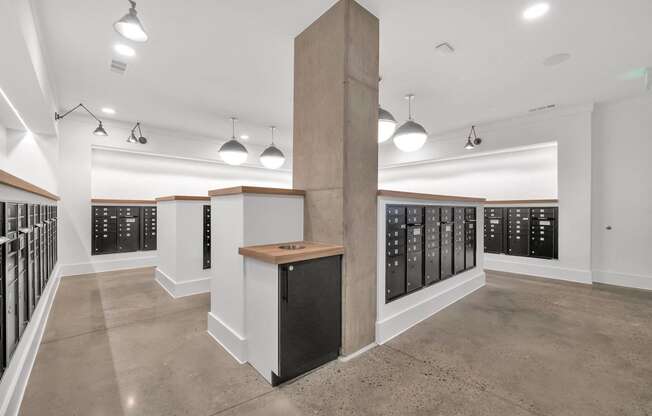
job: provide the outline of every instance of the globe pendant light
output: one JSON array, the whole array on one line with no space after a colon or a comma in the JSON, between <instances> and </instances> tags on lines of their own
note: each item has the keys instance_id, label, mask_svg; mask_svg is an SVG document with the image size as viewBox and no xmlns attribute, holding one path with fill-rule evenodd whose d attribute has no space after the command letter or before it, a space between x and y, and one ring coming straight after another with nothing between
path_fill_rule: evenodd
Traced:
<instances>
[{"instance_id":1,"label":"globe pendant light","mask_svg":"<svg viewBox=\"0 0 652 416\"><path fill-rule=\"evenodd\" d=\"M232 116L232 138L221 146L219 153L222 160L227 164L236 166L244 163L247 159L248 155L248 151L242 144L237 141L235 134L235 123L238 119Z\"/></svg>"},{"instance_id":2,"label":"globe pendant light","mask_svg":"<svg viewBox=\"0 0 652 416\"><path fill-rule=\"evenodd\" d=\"M397 122L391 113L379 106L378 115L378 143L382 143L390 139L394 133L396 129Z\"/></svg>"},{"instance_id":3,"label":"globe pendant light","mask_svg":"<svg viewBox=\"0 0 652 416\"><path fill-rule=\"evenodd\" d=\"M114 29L121 35L127 39L137 42L144 42L148 40L148 36L145 31L140 21L137 16L136 5L135 1L129 0L131 6L127 14L121 18L121 19L114 23Z\"/></svg>"},{"instance_id":4,"label":"globe pendant light","mask_svg":"<svg viewBox=\"0 0 652 416\"><path fill-rule=\"evenodd\" d=\"M410 94L405 97L408 101L409 111L409 116L407 121L396 130L393 140L395 145L403 152L413 152L420 149L426 142L428 135L424 127L412 120L411 104L414 97L414 94Z\"/></svg>"},{"instance_id":5,"label":"globe pendant light","mask_svg":"<svg viewBox=\"0 0 652 416\"><path fill-rule=\"evenodd\" d=\"M261 164L267 168L272 169L278 169L283 165L285 161L285 157L281 151L274 144L274 135L275 127L271 126L272 137L272 141L270 146L266 148L260 156L260 160Z\"/></svg>"}]
</instances>

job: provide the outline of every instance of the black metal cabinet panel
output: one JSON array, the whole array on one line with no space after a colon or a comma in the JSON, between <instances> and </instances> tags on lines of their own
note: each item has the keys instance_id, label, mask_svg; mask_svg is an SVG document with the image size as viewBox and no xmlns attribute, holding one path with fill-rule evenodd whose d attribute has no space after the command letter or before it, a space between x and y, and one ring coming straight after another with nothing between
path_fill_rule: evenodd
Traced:
<instances>
[{"instance_id":1,"label":"black metal cabinet panel","mask_svg":"<svg viewBox=\"0 0 652 416\"><path fill-rule=\"evenodd\" d=\"M486 217L484 225L484 252L500 254L504 252L504 231L503 233L504 224L502 218L496 218Z\"/></svg>"},{"instance_id":2,"label":"black metal cabinet panel","mask_svg":"<svg viewBox=\"0 0 652 416\"><path fill-rule=\"evenodd\" d=\"M204 205L203 210L203 269L207 269L211 268L211 205Z\"/></svg>"},{"instance_id":3,"label":"black metal cabinet panel","mask_svg":"<svg viewBox=\"0 0 652 416\"><path fill-rule=\"evenodd\" d=\"M530 208L507 208L507 250L506 254L518 256L529 256L529 246L530 238L529 234L530 230Z\"/></svg>"},{"instance_id":4,"label":"black metal cabinet panel","mask_svg":"<svg viewBox=\"0 0 652 416\"><path fill-rule=\"evenodd\" d=\"M465 270L465 248L464 219L464 212L462 208L461 213L462 222L454 222L453 258L454 274L457 274Z\"/></svg>"},{"instance_id":5,"label":"black metal cabinet panel","mask_svg":"<svg viewBox=\"0 0 652 416\"><path fill-rule=\"evenodd\" d=\"M338 357L341 344L341 256L333 256L279 266L279 374L272 374L272 384L276 385L306 372Z\"/></svg>"},{"instance_id":6,"label":"black metal cabinet panel","mask_svg":"<svg viewBox=\"0 0 652 416\"><path fill-rule=\"evenodd\" d=\"M144 251L153 250L157 249L157 207L142 207L140 241L141 239L140 249Z\"/></svg>"},{"instance_id":7,"label":"black metal cabinet panel","mask_svg":"<svg viewBox=\"0 0 652 416\"><path fill-rule=\"evenodd\" d=\"M532 218L531 222L530 239L530 256L539 258L552 259L557 257L557 252L556 248L557 242L555 219L542 219Z\"/></svg>"},{"instance_id":8,"label":"black metal cabinet panel","mask_svg":"<svg viewBox=\"0 0 652 416\"><path fill-rule=\"evenodd\" d=\"M434 206L426 206L424 214L425 216L425 222L426 228L434 227L438 227L440 222L440 207Z\"/></svg>"},{"instance_id":9,"label":"black metal cabinet panel","mask_svg":"<svg viewBox=\"0 0 652 416\"><path fill-rule=\"evenodd\" d=\"M413 253L421 253L423 250L423 227L419 225L408 225L407 228L406 251L408 254Z\"/></svg>"},{"instance_id":10,"label":"black metal cabinet panel","mask_svg":"<svg viewBox=\"0 0 652 416\"><path fill-rule=\"evenodd\" d=\"M406 293L406 255L399 255L401 256L386 257L386 269L385 273L386 291L386 302L403 295Z\"/></svg>"},{"instance_id":11,"label":"black metal cabinet panel","mask_svg":"<svg viewBox=\"0 0 652 416\"><path fill-rule=\"evenodd\" d=\"M406 273L406 292L411 292L420 288L423 286L423 258L421 252L415 252L413 253L408 253L406 257L407 257Z\"/></svg>"},{"instance_id":12,"label":"black metal cabinet panel","mask_svg":"<svg viewBox=\"0 0 652 416\"><path fill-rule=\"evenodd\" d=\"M465 270L471 269L476 266L476 221L469 221L465 223Z\"/></svg>"},{"instance_id":13,"label":"black metal cabinet panel","mask_svg":"<svg viewBox=\"0 0 652 416\"><path fill-rule=\"evenodd\" d=\"M18 342L18 327L19 329L17 309L18 311L18 282L16 278L14 281L5 283L4 303L5 307L4 319L5 329L4 333L5 337L5 366L7 366L10 361Z\"/></svg>"},{"instance_id":14,"label":"black metal cabinet panel","mask_svg":"<svg viewBox=\"0 0 652 416\"><path fill-rule=\"evenodd\" d=\"M406 212L404 206L394 205L388 205L386 208L386 226L387 228L391 227L395 227L403 225L402 229L405 228L406 220Z\"/></svg>"},{"instance_id":15,"label":"black metal cabinet panel","mask_svg":"<svg viewBox=\"0 0 652 416\"><path fill-rule=\"evenodd\" d=\"M424 285L428 286L435 283L440 280L440 250L438 246L436 249L430 250L425 251L424 278Z\"/></svg>"},{"instance_id":16,"label":"black metal cabinet panel","mask_svg":"<svg viewBox=\"0 0 652 416\"><path fill-rule=\"evenodd\" d=\"M4 305L5 293L5 268L4 264L5 252L5 244L0 241L0 314L1 312L0 321L0 377L2 376L5 366L4 354L5 348L5 325L4 321L5 309ZM4 204L0 202L0 220L4 217ZM0 238L4 238L3 226L4 224L0 224ZM0 221L2 223L5 221Z\"/></svg>"},{"instance_id":17,"label":"black metal cabinet panel","mask_svg":"<svg viewBox=\"0 0 652 416\"><path fill-rule=\"evenodd\" d=\"M453 222L454 215L453 214L453 207L441 207L440 210L440 222L445 223Z\"/></svg>"},{"instance_id":18,"label":"black metal cabinet panel","mask_svg":"<svg viewBox=\"0 0 652 416\"><path fill-rule=\"evenodd\" d=\"M28 321L28 311L27 286L27 274L25 270L24 272L19 275L17 282L17 292L18 296L17 301L17 313L18 335L19 340L22 335L27 325Z\"/></svg>"},{"instance_id":19,"label":"black metal cabinet panel","mask_svg":"<svg viewBox=\"0 0 652 416\"><path fill-rule=\"evenodd\" d=\"M117 252L117 235L118 227L117 207L111 206L92 206L93 218L92 230L93 234L92 245L92 255L113 253Z\"/></svg>"},{"instance_id":20,"label":"black metal cabinet panel","mask_svg":"<svg viewBox=\"0 0 652 416\"><path fill-rule=\"evenodd\" d=\"M453 267L453 250L452 246L446 246L442 245L441 249L440 260L441 271L440 275L440 279L443 280L453 276L454 272Z\"/></svg>"},{"instance_id":21,"label":"black metal cabinet panel","mask_svg":"<svg viewBox=\"0 0 652 416\"><path fill-rule=\"evenodd\" d=\"M117 252L129 252L138 251L139 246L140 234L139 220L138 217L122 217L118 216L118 236L117 240L118 246Z\"/></svg>"},{"instance_id":22,"label":"black metal cabinet panel","mask_svg":"<svg viewBox=\"0 0 652 416\"><path fill-rule=\"evenodd\" d=\"M469 207L465 208L465 220L468 221L476 221L476 213L477 209L474 207Z\"/></svg>"}]
</instances>

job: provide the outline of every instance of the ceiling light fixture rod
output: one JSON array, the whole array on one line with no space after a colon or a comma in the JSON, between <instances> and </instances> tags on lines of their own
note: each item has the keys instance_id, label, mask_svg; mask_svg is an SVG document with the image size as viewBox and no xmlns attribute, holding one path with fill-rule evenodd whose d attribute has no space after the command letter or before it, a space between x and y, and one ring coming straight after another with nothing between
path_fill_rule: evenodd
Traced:
<instances>
[{"instance_id":1,"label":"ceiling light fixture rod","mask_svg":"<svg viewBox=\"0 0 652 416\"><path fill-rule=\"evenodd\" d=\"M83 103L78 104L78 105L61 115L57 112L55 112L55 121L62 119L74 111L78 108L82 108L87 112L97 121L101 124L103 122L95 116L87 107L83 105Z\"/></svg>"},{"instance_id":2,"label":"ceiling light fixture rod","mask_svg":"<svg viewBox=\"0 0 652 416\"><path fill-rule=\"evenodd\" d=\"M236 139L235 134L235 124L238 119L235 117L231 117L232 125L232 139Z\"/></svg>"},{"instance_id":3,"label":"ceiling light fixture rod","mask_svg":"<svg viewBox=\"0 0 652 416\"><path fill-rule=\"evenodd\" d=\"M409 113L408 120L412 120L412 101L414 97L414 94L409 94L404 97L408 100L408 103Z\"/></svg>"},{"instance_id":4,"label":"ceiling light fixture rod","mask_svg":"<svg viewBox=\"0 0 652 416\"><path fill-rule=\"evenodd\" d=\"M276 127L274 126L270 126L271 132L271 138L272 138L271 143L272 147L274 144L274 133L276 129Z\"/></svg>"}]
</instances>

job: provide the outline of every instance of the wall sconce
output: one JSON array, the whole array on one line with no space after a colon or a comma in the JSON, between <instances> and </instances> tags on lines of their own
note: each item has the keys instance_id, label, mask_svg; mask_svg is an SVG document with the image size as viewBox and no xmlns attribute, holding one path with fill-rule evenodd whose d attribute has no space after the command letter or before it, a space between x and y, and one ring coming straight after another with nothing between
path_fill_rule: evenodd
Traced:
<instances>
[{"instance_id":1,"label":"wall sconce","mask_svg":"<svg viewBox=\"0 0 652 416\"><path fill-rule=\"evenodd\" d=\"M103 127L102 121L95 116L90 110L81 103L78 105L61 115L57 112L55 112L55 121L62 119L74 111L78 108L83 108L87 112L98 122L98 126L93 132L94 135L101 136L108 136L108 134Z\"/></svg>"},{"instance_id":2,"label":"wall sconce","mask_svg":"<svg viewBox=\"0 0 652 416\"><path fill-rule=\"evenodd\" d=\"M129 143L135 143L146 144L148 140L142 134L141 127L141 123L137 122L135 126L133 127L129 136L126 141ZM138 130L138 136L137 138L134 131Z\"/></svg>"}]
</instances>

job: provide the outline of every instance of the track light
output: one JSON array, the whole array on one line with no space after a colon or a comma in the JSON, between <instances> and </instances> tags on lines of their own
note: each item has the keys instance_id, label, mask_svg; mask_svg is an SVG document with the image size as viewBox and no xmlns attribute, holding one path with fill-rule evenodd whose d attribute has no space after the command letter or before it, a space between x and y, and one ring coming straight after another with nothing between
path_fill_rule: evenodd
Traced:
<instances>
[{"instance_id":1,"label":"track light","mask_svg":"<svg viewBox=\"0 0 652 416\"><path fill-rule=\"evenodd\" d=\"M412 152L420 149L426 142L428 135L424 127L412 120L412 105L411 105L414 95L409 93L405 98L408 100L409 114L408 120L395 131L393 142L402 152Z\"/></svg>"},{"instance_id":2,"label":"track light","mask_svg":"<svg viewBox=\"0 0 652 416\"><path fill-rule=\"evenodd\" d=\"M143 136L141 128L141 123L137 122L135 126L132 129L126 141L129 143L135 144L138 143L143 144L147 144L148 140ZM135 133L137 129L138 131L138 138Z\"/></svg>"},{"instance_id":3,"label":"track light","mask_svg":"<svg viewBox=\"0 0 652 416\"><path fill-rule=\"evenodd\" d=\"M272 141L270 146L266 148L260 156L260 160L261 164L267 168L272 169L278 169L283 165L285 161L285 157L281 150L277 148L274 144L274 135L275 127L271 125L270 130L271 128Z\"/></svg>"},{"instance_id":4,"label":"track light","mask_svg":"<svg viewBox=\"0 0 652 416\"><path fill-rule=\"evenodd\" d=\"M235 123L238 119L232 116L232 138L221 146L219 150L219 154L223 161L227 164L236 166L244 163L247 159L248 155L248 151L242 144L237 141L235 134Z\"/></svg>"},{"instance_id":5,"label":"track light","mask_svg":"<svg viewBox=\"0 0 652 416\"><path fill-rule=\"evenodd\" d=\"M108 134L103 127L102 121L95 116L90 110L81 103L61 115L57 112L55 112L55 121L62 119L74 111L78 108L83 108L87 112L98 122L98 126L93 132L94 135L99 136L108 136Z\"/></svg>"},{"instance_id":6,"label":"track light","mask_svg":"<svg viewBox=\"0 0 652 416\"><path fill-rule=\"evenodd\" d=\"M121 19L114 23L114 29L121 35L127 39L137 42L144 42L148 40L148 36L145 31L140 21L137 16L136 5L135 1L129 0L131 6L127 14L121 18Z\"/></svg>"},{"instance_id":7,"label":"track light","mask_svg":"<svg viewBox=\"0 0 652 416\"><path fill-rule=\"evenodd\" d=\"M473 150L474 148L482 143L482 138L478 137L475 130L475 126L472 126L468 136L467 138L467 142L464 148L468 150Z\"/></svg>"}]
</instances>

